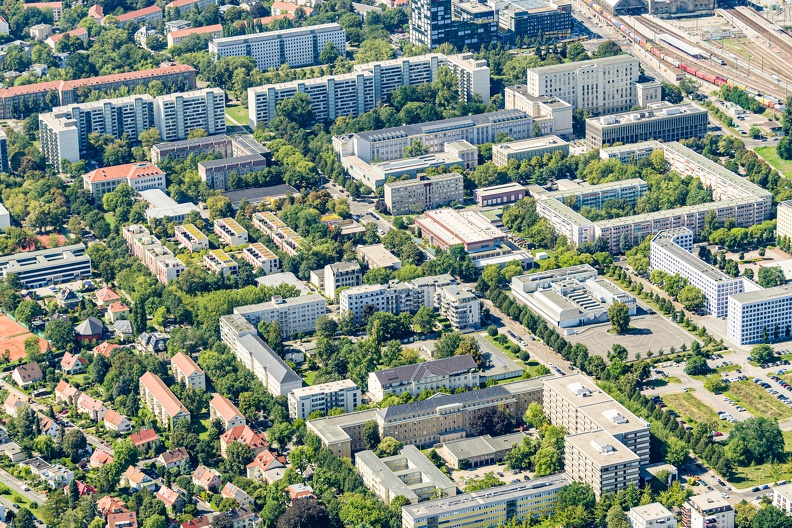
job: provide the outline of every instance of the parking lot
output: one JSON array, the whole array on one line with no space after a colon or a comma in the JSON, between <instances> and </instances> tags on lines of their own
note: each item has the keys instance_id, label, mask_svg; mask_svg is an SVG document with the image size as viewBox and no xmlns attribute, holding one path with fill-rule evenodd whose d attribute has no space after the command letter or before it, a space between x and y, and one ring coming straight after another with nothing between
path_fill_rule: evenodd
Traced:
<instances>
[{"instance_id":1,"label":"parking lot","mask_svg":"<svg viewBox=\"0 0 792 528\"><path fill-rule=\"evenodd\" d=\"M518 480L531 480L531 474L526 471L514 470L518 472L516 473L510 469L506 469L506 464L494 464L480 467L469 470L454 470L452 474L452 480L460 489L464 489L470 479L482 479L487 473L491 473L498 479L507 484L511 483Z\"/></svg>"}]
</instances>

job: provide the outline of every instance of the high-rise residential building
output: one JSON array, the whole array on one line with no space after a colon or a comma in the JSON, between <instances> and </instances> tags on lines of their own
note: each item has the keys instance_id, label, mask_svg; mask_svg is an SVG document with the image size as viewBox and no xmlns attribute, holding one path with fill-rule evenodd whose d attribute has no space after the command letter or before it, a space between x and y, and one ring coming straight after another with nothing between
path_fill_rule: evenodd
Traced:
<instances>
[{"instance_id":1,"label":"high-rise residential building","mask_svg":"<svg viewBox=\"0 0 792 528\"><path fill-rule=\"evenodd\" d=\"M90 257L85 254L85 244L78 244L15 254L0 257L0 276L5 277L13 273L25 288L32 289L58 283L90 278L92 274Z\"/></svg>"},{"instance_id":2,"label":"high-rise residential building","mask_svg":"<svg viewBox=\"0 0 792 528\"><path fill-rule=\"evenodd\" d=\"M201 90L169 94L157 97L155 102L154 115L156 125L164 141L186 140L190 131L201 128L206 131L209 135L226 133L225 108L225 92L219 88L206 88Z\"/></svg>"},{"instance_id":3,"label":"high-rise residential building","mask_svg":"<svg viewBox=\"0 0 792 528\"><path fill-rule=\"evenodd\" d=\"M564 440L564 466L566 474L574 481L588 484L593 490L598 500L603 494L612 494L627 488L631 485L638 485L640 468L640 457L605 431L599 430L589 432L567 435Z\"/></svg>"},{"instance_id":4,"label":"high-rise residential building","mask_svg":"<svg viewBox=\"0 0 792 528\"><path fill-rule=\"evenodd\" d=\"M213 39L209 44L209 52L215 54L218 58L234 56L248 56L253 57L258 68L264 71L286 64L294 68L298 67L318 65L320 54L328 42L332 43L344 57L346 48L346 33L338 23L325 24L243 35Z\"/></svg>"},{"instance_id":5,"label":"high-rise residential building","mask_svg":"<svg viewBox=\"0 0 792 528\"><path fill-rule=\"evenodd\" d=\"M571 2L564 0L506 0L506 6L498 11L498 20L499 30L511 44L516 44L519 39L540 39L544 41L558 41L569 39L571 35L573 22Z\"/></svg>"},{"instance_id":6,"label":"high-rise residential building","mask_svg":"<svg viewBox=\"0 0 792 528\"><path fill-rule=\"evenodd\" d=\"M694 495L681 507L682 519L681 525L687 528L734 528L735 524L735 513L731 504L716 491L713 491L702 495Z\"/></svg>"},{"instance_id":7,"label":"high-rise residential building","mask_svg":"<svg viewBox=\"0 0 792 528\"><path fill-rule=\"evenodd\" d=\"M414 44L424 45L432 49L443 43L449 43L460 49L466 48L478 50L481 46L490 44L498 39L498 31L496 13L495 9L487 4L474 1L468 2L453 2L449 0L432 1L426 0L419 0L411 4L410 35L410 41Z\"/></svg>"},{"instance_id":8,"label":"high-rise residential building","mask_svg":"<svg viewBox=\"0 0 792 528\"><path fill-rule=\"evenodd\" d=\"M360 324L363 320L363 315L368 306L375 312L389 312L395 315L405 312L413 312L413 293L409 284L393 281L388 285L376 284L369 284L343 289L339 295L340 314L353 313L356 323Z\"/></svg>"},{"instance_id":9,"label":"high-rise residential building","mask_svg":"<svg viewBox=\"0 0 792 528\"><path fill-rule=\"evenodd\" d=\"M289 413L292 419L308 419L309 415L316 411L326 415L331 409L341 409L346 413L352 412L362 403L360 390L352 380L346 379L344 380L331 382L295 389L288 396Z\"/></svg>"},{"instance_id":10,"label":"high-rise residential building","mask_svg":"<svg viewBox=\"0 0 792 528\"><path fill-rule=\"evenodd\" d=\"M476 60L471 53L456 55L430 54L368 63L354 66L353 72L248 88L249 113L250 125L267 124L274 118L277 103L300 92L308 94L316 120L334 119L341 116L356 116L369 111L378 105L389 101L392 92L402 86L416 86L436 81L438 68L444 66L450 68L457 78L460 98L470 101L477 93L486 105L490 99L490 71L485 60Z\"/></svg>"},{"instance_id":11,"label":"high-rise residential building","mask_svg":"<svg viewBox=\"0 0 792 528\"><path fill-rule=\"evenodd\" d=\"M792 285L782 285L777 287L762 289L730 296L728 300L727 331L727 338L741 345L745 345L765 342L776 339L786 339L792 336Z\"/></svg>"},{"instance_id":12,"label":"high-rise residential building","mask_svg":"<svg viewBox=\"0 0 792 528\"><path fill-rule=\"evenodd\" d=\"M10 169L8 151L8 141L6 133L0 129L0 172L10 173Z\"/></svg>"},{"instance_id":13,"label":"high-rise residential building","mask_svg":"<svg viewBox=\"0 0 792 528\"><path fill-rule=\"evenodd\" d=\"M792 239L792 200L788 200L779 203L777 207L777 223L776 232L777 236L784 236Z\"/></svg>"},{"instance_id":14,"label":"high-rise residential building","mask_svg":"<svg viewBox=\"0 0 792 528\"><path fill-rule=\"evenodd\" d=\"M439 308L439 312L440 316L446 318L456 331L479 327L481 320L481 303L478 298L469 287L453 285L449 285L438 289L436 293L436 304Z\"/></svg>"},{"instance_id":15,"label":"high-rise residential building","mask_svg":"<svg viewBox=\"0 0 792 528\"><path fill-rule=\"evenodd\" d=\"M384 184L384 199L387 208L391 215L417 214L426 210L449 204L454 201L461 202L464 197L463 175L455 172L435 175L430 177L421 174L416 178Z\"/></svg>"},{"instance_id":16,"label":"high-rise residential building","mask_svg":"<svg viewBox=\"0 0 792 528\"><path fill-rule=\"evenodd\" d=\"M576 109L586 110L593 115L608 114L616 112L625 112L637 105L644 108L651 103L661 102L661 87L659 82L641 77L638 59L630 55L619 55L606 58L560 64L527 69L526 89L530 95L556 97L572 105Z\"/></svg>"}]
</instances>

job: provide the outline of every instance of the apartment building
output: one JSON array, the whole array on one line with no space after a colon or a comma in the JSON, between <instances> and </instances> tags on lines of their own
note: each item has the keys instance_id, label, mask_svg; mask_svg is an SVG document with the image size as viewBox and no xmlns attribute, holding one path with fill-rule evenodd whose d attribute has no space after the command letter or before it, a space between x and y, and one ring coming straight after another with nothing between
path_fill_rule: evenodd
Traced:
<instances>
[{"instance_id":1,"label":"apartment building","mask_svg":"<svg viewBox=\"0 0 792 528\"><path fill-rule=\"evenodd\" d=\"M553 135L566 137L573 134L573 105L557 97L547 96L535 96L531 94L526 85L505 86L504 93L504 108L522 111L531 116L540 129L542 135Z\"/></svg>"},{"instance_id":2,"label":"apartment building","mask_svg":"<svg viewBox=\"0 0 792 528\"><path fill-rule=\"evenodd\" d=\"M175 228L175 237L180 245L192 253L198 251L209 249L209 244L208 237L201 232L194 224L184 224Z\"/></svg>"},{"instance_id":3,"label":"apartment building","mask_svg":"<svg viewBox=\"0 0 792 528\"><path fill-rule=\"evenodd\" d=\"M547 193L541 198L546 199L553 199L577 210L583 207L602 208L606 200L623 200L634 206L638 199L648 192L648 184L639 178L632 178L624 180L588 186L582 186L567 190L563 190Z\"/></svg>"},{"instance_id":4,"label":"apartment building","mask_svg":"<svg viewBox=\"0 0 792 528\"><path fill-rule=\"evenodd\" d=\"M445 250L456 244L462 244L468 253L492 250L501 245L505 238L504 233L492 225L491 221L476 211L458 211L448 208L423 212L422 216L414 218L415 223L421 230L422 236L430 245Z\"/></svg>"},{"instance_id":5,"label":"apartment building","mask_svg":"<svg viewBox=\"0 0 792 528\"><path fill-rule=\"evenodd\" d=\"M511 160L530 160L537 156L542 157L546 154L552 154L558 151L562 151L566 157L569 153L569 144L558 136L551 135L536 138L493 145L492 150L492 160L495 165L499 167L507 166Z\"/></svg>"},{"instance_id":6,"label":"apartment building","mask_svg":"<svg viewBox=\"0 0 792 528\"><path fill-rule=\"evenodd\" d=\"M406 392L415 397L427 390L436 391L444 388L452 392L460 388L471 390L480 386L480 374L476 363L472 356L468 354L370 372L368 376L368 392L374 402L382 401L388 395L399 395Z\"/></svg>"},{"instance_id":7,"label":"apartment building","mask_svg":"<svg viewBox=\"0 0 792 528\"><path fill-rule=\"evenodd\" d=\"M288 396L289 415L293 419L300 419L307 420L312 413L318 411L324 415L333 409L341 409L346 413L353 412L362 402L362 393L356 384L352 380L347 379L294 389Z\"/></svg>"},{"instance_id":8,"label":"apartment building","mask_svg":"<svg viewBox=\"0 0 792 528\"><path fill-rule=\"evenodd\" d=\"M35 251L13 254L0 257L0 274L4 278L11 274L15 275L24 288L31 289L82 279L87 279L92 276L91 259L85 252L85 245L81 243L73 245Z\"/></svg>"},{"instance_id":9,"label":"apartment building","mask_svg":"<svg viewBox=\"0 0 792 528\"><path fill-rule=\"evenodd\" d=\"M403 506L402 512L402 528L455 528L461 525L473 527L498 526L507 523L513 518L521 521L551 515L554 510L559 490L571 482L565 473L547 477L485 489L480 491L437 499L422 503Z\"/></svg>"},{"instance_id":10,"label":"apartment building","mask_svg":"<svg viewBox=\"0 0 792 528\"><path fill-rule=\"evenodd\" d=\"M663 101L649 104L645 110L612 114L586 119L586 149L592 150L617 143L634 143L654 139L668 142L697 137L702 137L706 134L708 126L708 112L694 103L675 105Z\"/></svg>"},{"instance_id":11,"label":"apartment building","mask_svg":"<svg viewBox=\"0 0 792 528\"><path fill-rule=\"evenodd\" d=\"M225 344L236 354L236 350L237 338L247 335L257 335L257 329L242 316L237 314L222 315L219 319L219 326L221 341Z\"/></svg>"},{"instance_id":12,"label":"apartment building","mask_svg":"<svg viewBox=\"0 0 792 528\"><path fill-rule=\"evenodd\" d=\"M244 260L252 265L255 270L260 270L267 275L275 274L281 272L281 265L279 257L262 243L256 242L243 249L243 256Z\"/></svg>"},{"instance_id":13,"label":"apartment building","mask_svg":"<svg viewBox=\"0 0 792 528\"><path fill-rule=\"evenodd\" d=\"M226 432L234 427L246 425L246 420L237 407L227 398L219 394L215 394L209 405L210 415L210 420L218 419L222 421Z\"/></svg>"},{"instance_id":14,"label":"apartment building","mask_svg":"<svg viewBox=\"0 0 792 528\"><path fill-rule=\"evenodd\" d=\"M341 288L350 288L362 285L363 272L358 262L353 261L349 262L339 262L326 265L323 271L323 287L324 295L329 299L335 299L337 290Z\"/></svg>"},{"instance_id":15,"label":"apartment building","mask_svg":"<svg viewBox=\"0 0 792 528\"><path fill-rule=\"evenodd\" d=\"M209 271L225 276L229 275L234 276L238 275L238 263L222 250L217 249L215 250L211 250L203 256L203 262Z\"/></svg>"},{"instance_id":16,"label":"apartment building","mask_svg":"<svg viewBox=\"0 0 792 528\"><path fill-rule=\"evenodd\" d=\"M516 43L517 37L541 35L545 40L560 41L570 38L572 29L572 4L564 0L531 2L513 0L507 1L505 9L498 10L498 23L500 33L505 35L509 42Z\"/></svg>"},{"instance_id":17,"label":"apartment building","mask_svg":"<svg viewBox=\"0 0 792 528\"><path fill-rule=\"evenodd\" d=\"M302 379L257 335L245 335L236 339L236 357L241 362L252 372L273 396L286 396L292 391L302 386Z\"/></svg>"},{"instance_id":18,"label":"apartment building","mask_svg":"<svg viewBox=\"0 0 792 528\"><path fill-rule=\"evenodd\" d=\"M220 153L225 158L232 154L232 138L224 134L220 134L215 136L208 136L171 142L165 142L157 144L151 147L151 159L154 164L168 157L172 157L176 159L182 159L192 154L196 155L206 153Z\"/></svg>"},{"instance_id":19,"label":"apartment building","mask_svg":"<svg viewBox=\"0 0 792 528\"><path fill-rule=\"evenodd\" d=\"M627 111L636 105L645 108L648 104L661 101L661 89L659 81L642 79L639 69L639 61L635 57L626 54L603 58L528 69L526 86L530 95L556 97L572 105L574 109L586 110L593 115L601 115Z\"/></svg>"},{"instance_id":20,"label":"apartment building","mask_svg":"<svg viewBox=\"0 0 792 528\"><path fill-rule=\"evenodd\" d=\"M784 512L788 515L792 512L792 484L785 484L773 487L773 506Z\"/></svg>"},{"instance_id":21,"label":"apartment building","mask_svg":"<svg viewBox=\"0 0 792 528\"><path fill-rule=\"evenodd\" d=\"M174 0L166 5L166 9L170 8L176 10L180 13L185 13L193 9L202 10L211 5L217 5L217 0Z\"/></svg>"},{"instance_id":22,"label":"apartment building","mask_svg":"<svg viewBox=\"0 0 792 528\"><path fill-rule=\"evenodd\" d=\"M137 191L152 189L166 190L166 184L165 173L150 162L138 162L128 164L99 168L82 175L84 189L92 194L94 200L100 200L106 194L113 191L120 183L125 183Z\"/></svg>"},{"instance_id":23,"label":"apartment building","mask_svg":"<svg viewBox=\"0 0 792 528\"><path fill-rule=\"evenodd\" d=\"M198 168L199 176L211 189L226 190L232 187L229 179L233 173L238 177L253 172L259 172L264 170L267 166L267 159L258 154L250 155L198 162Z\"/></svg>"},{"instance_id":24,"label":"apartment building","mask_svg":"<svg viewBox=\"0 0 792 528\"><path fill-rule=\"evenodd\" d=\"M454 285L449 285L438 289L436 293L436 299L435 303L439 308L439 313L441 317L445 317L456 331L472 328L479 328L481 320L481 303L478 298L469 287Z\"/></svg>"},{"instance_id":25,"label":"apartment building","mask_svg":"<svg viewBox=\"0 0 792 528\"><path fill-rule=\"evenodd\" d=\"M340 312L343 316L348 313L352 313L357 324L364 324L363 316L367 308L376 312L389 312L395 315L405 312L412 312L414 308L413 297L413 291L409 284L391 280L387 285L377 284L356 286L343 290L339 296Z\"/></svg>"},{"instance_id":26,"label":"apartment building","mask_svg":"<svg viewBox=\"0 0 792 528\"><path fill-rule=\"evenodd\" d=\"M337 22L300 28L296 28L212 39L209 44L209 52L216 54L217 58L236 56L251 56L256 62L257 67L263 71L286 64L293 68L319 65L319 55L327 43L331 41L344 57L346 48L346 32Z\"/></svg>"},{"instance_id":27,"label":"apartment building","mask_svg":"<svg viewBox=\"0 0 792 528\"><path fill-rule=\"evenodd\" d=\"M728 312L728 296L743 293L746 283L745 279L741 277L731 277L692 254L693 244L693 233L690 229L683 227L658 233L651 241L650 252L650 269L662 271L670 275L678 274L687 280L689 284L701 290L705 297L705 311L717 317L725 317Z\"/></svg>"},{"instance_id":28,"label":"apartment building","mask_svg":"<svg viewBox=\"0 0 792 528\"><path fill-rule=\"evenodd\" d=\"M502 132L517 140L531 138L533 130L533 118L520 110L502 110L494 112L460 117L418 124L408 125L333 137L333 148L342 156L354 155L369 164L376 159L386 161L403 158L405 148L409 146L416 140L421 141L429 153L441 152L446 142L465 141L472 145L478 145L494 141L497 134Z\"/></svg>"},{"instance_id":29,"label":"apartment building","mask_svg":"<svg viewBox=\"0 0 792 528\"><path fill-rule=\"evenodd\" d=\"M661 504L656 502L644 505L636 506L630 509L627 514L628 520L632 528L676 528L677 524L676 517L666 508Z\"/></svg>"},{"instance_id":30,"label":"apartment building","mask_svg":"<svg viewBox=\"0 0 792 528\"><path fill-rule=\"evenodd\" d=\"M268 236L274 242L278 249L289 255L294 256L305 246L305 240L289 227L285 223L272 213L268 211L258 213L254 213L252 218L254 226Z\"/></svg>"},{"instance_id":31,"label":"apartment building","mask_svg":"<svg viewBox=\"0 0 792 528\"><path fill-rule=\"evenodd\" d=\"M735 513L730 503L722 497L719 492L714 491L705 494L692 496L681 508L682 518L682 525L686 528L734 528L735 522Z\"/></svg>"},{"instance_id":32,"label":"apartment building","mask_svg":"<svg viewBox=\"0 0 792 528\"><path fill-rule=\"evenodd\" d=\"M251 127L262 123L266 125L274 118L277 104L299 92L307 94L310 98L316 120L331 120L343 116L356 117L375 108L379 104L387 103L392 92L402 86L418 86L436 81L438 69L443 66L448 67L457 78L460 98L468 102L474 94L480 95L484 104L488 104L490 99L489 70L486 61L475 60L471 53L449 56L437 53L355 65L352 72L248 88L249 114Z\"/></svg>"},{"instance_id":33,"label":"apartment building","mask_svg":"<svg viewBox=\"0 0 792 528\"><path fill-rule=\"evenodd\" d=\"M178 422L183 419L190 420L190 413L163 382L158 376L150 372L146 372L139 380L141 399L146 406L155 416L160 424L164 427L170 428L175 427Z\"/></svg>"},{"instance_id":34,"label":"apartment building","mask_svg":"<svg viewBox=\"0 0 792 528\"><path fill-rule=\"evenodd\" d=\"M190 131L199 128L205 130L209 135L226 133L225 108L225 94L221 88L207 88L199 90L158 96L155 101L154 116L156 124L164 141L186 140Z\"/></svg>"},{"instance_id":35,"label":"apartment building","mask_svg":"<svg viewBox=\"0 0 792 528\"><path fill-rule=\"evenodd\" d=\"M615 493L628 487L632 484L637 486L639 481L640 457L611 435L602 430L569 435L565 437L564 450L564 470L571 480L584 483L591 486L598 500L605 493Z\"/></svg>"},{"instance_id":36,"label":"apartment building","mask_svg":"<svg viewBox=\"0 0 792 528\"><path fill-rule=\"evenodd\" d=\"M776 233L778 237L783 236L792 239L792 200L788 200L779 203L777 207L777 224Z\"/></svg>"},{"instance_id":37,"label":"apartment building","mask_svg":"<svg viewBox=\"0 0 792 528\"><path fill-rule=\"evenodd\" d=\"M163 9L157 6L150 6L145 8L128 12L115 17L118 19L117 27L122 27L128 23L132 23L139 24L144 26L149 24L156 25L156 23L163 20Z\"/></svg>"},{"instance_id":38,"label":"apartment building","mask_svg":"<svg viewBox=\"0 0 792 528\"><path fill-rule=\"evenodd\" d=\"M400 496L406 498L410 504L417 504L422 501L426 501L437 496L448 497L456 495L456 485L422 453L414 446L408 445L403 447L397 455L380 458L371 450L362 451L355 454L355 468L365 486L388 506L393 498Z\"/></svg>"},{"instance_id":39,"label":"apartment building","mask_svg":"<svg viewBox=\"0 0 792 528\"><path fill-rule=\"evenodd\" d=\"M386 206L391 215L418 214L424 211L449 204L453 202L461 202L464 197L463 177L460 173L455 172L432 176L420 175L415 179L411 179L384 184L384 198Z\"/></svg>"},{"instance_id":40,"label":"apartment building","mask_svg":"<svg viewBox=\"0 0 792 528\"><path fill-rule=\"evenodd\" d=\"M168 48L178 45L187 37L194 34L199 35L206 35L211 39L217 39L222 37L222 24L216 24L212 25L193 28L188 28L171 31L167 34L167 42Z\"/></svg>"},{"instance_id":41,"label":"apartment building","mask_svg":"<svg viewBox=\"0 0 792 528\"><path fill-rule=\"evenodd\" d=\"M442 274L442 275L423 277L414 279L408 283L413 289L413 306L415 311L424 306L432 308L437 308L435 294L437 289L445 286L458 284L456 280L451 274Z\"/></svg>"},{"instance_id":42,"label":"apartment building","mask_svg":"<svg viewBox=\"0 0 792 528\"><path fill-rule=\"evenodd\" d=\"M173 376L177 383L183 383L186 387L190 387L202 390L206 390L206 377L204 372L195 362L190 356L180 351L171 358L171 369Z\"/></svg>"},{"instance_id":43,"label":"apartment building","mask_svg":"<svg viewBox=\"0 0 792 528\"><path fill-rule=\"evenodd\" d=\"M314 332L316 327L316 321L320 316L325 315L327 310L325 298L317 294L310 294L286 299L275 295L271 301L259 304L236 307L233 313L243 316L250 324L257 326L262 321L272 322L278 321L284 336L289 337L300 333L309 334Z\"/></svg>"},{"instance_id":44,"label":"apartment building","mask_svg":"<svg viewBox=\"0 0 792 528\"><path fill-rule=\"evenodd\" d=\"M248 243L248 232L232 218L223 218L214 221L214 232L227 246L234 247Z\"/></svg>"},{"instance_id":45,"label":"apartment building","mask_svg":"<svg viewBox=\"0 0 792 528\"><path fill-rule=\"evenodd\" d=\"M760 343L779 338L786 338L792 335L792 285L783 285L775 287L757 290L730 296L728 300L727 325L727 338L732 341L741 345Z\"/></svg>"}]
</instances>

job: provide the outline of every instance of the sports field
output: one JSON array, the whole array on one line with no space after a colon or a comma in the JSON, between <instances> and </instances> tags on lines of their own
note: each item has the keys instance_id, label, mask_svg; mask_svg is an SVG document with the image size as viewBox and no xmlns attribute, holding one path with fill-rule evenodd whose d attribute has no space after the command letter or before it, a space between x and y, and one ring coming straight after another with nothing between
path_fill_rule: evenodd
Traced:
<instances>
[{"instance_id":1,"label":"sports field","mask_svg":"<svg viewBox=\"0 0 792 528\"><path fill-rule=\"evenodd\" d=\"M10 351L10 359L13 361L25 357L24 346L24 341L34 334L12 319L5 315L0 315L0 355L7 349ZM47 341L39 337L39 344L42 351L46 351L47 345Z\"/></svg>"}]
</instances>

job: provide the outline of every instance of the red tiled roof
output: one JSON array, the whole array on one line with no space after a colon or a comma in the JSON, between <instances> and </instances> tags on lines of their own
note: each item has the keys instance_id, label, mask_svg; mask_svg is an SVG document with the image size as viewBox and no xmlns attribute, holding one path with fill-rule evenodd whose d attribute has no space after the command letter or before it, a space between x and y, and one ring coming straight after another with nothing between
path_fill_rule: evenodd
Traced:
<instances>
[{"instance_id":1,"label":"red tiled roof","mask_svg":"<svg viewBox=\"0 0 792 528\"><path fill-rule=\"evenodd\" d=\"M99 19L103 18L103 6L96 4L89 9L88 13L88 17L96 19L98 18Z\"/></svg>"},{"instance_id":2,"label":"red tiled roof","mask_svg":"<svg viewBox=\"0 0 792 528\"><path fill-rule=\"evenodd\" d=\"M219 474L213 470L202 465L199 465L196 469L192 475L192 477L206 486L209 486L215 478L220 478Z\"/></svg>"},{"instance_id":3,"label":"red tiled roof","mask_svg":"<svg viewBox=\"0 0 792 528\"><path fill-rule=\"evenodd\" d=\"M103 342L92 349L95 354L100 354L108 358L113 350L121 348L120 345L107 342Z\"/></svg>"},{"instance_id":4,"label":"red tiled roof","mask_svg":"<svg viewBox=\"0 0 792 528\"><path fill-rule=\"evenodd\" d=\"M128 311L130 310L128 306L125 304L121 302L116 302L114 303L108 307L108 311L112 313L117 313L121 312Z\"/></svg>"},{"instance_id":5,"label":"red tiled roof","mask_svg":"<svg viewBox=\"0 0 792 528\"><path fill-rule=\"evenodd\" d=\"M102 181L106 181L122 179L131 179L154 176L164 175L165 173L157 167L149 162L139 162L96 169L82 176L85 180L92 183Z\"/></svg>"},{"instance_id":6,"label":"red tiled roof","mask_svg":"<svg viewBox=\"0 0 792 528\"><path fill-rule=\"evenodd\" d=\"M192 34L202 34L222 31L222 24L216 24L212 25L194 28L183 29L183 30L172 31L169 35L174 39L185 37Z\"/></svg>"},{"instance_id":7,"label":"red tiled roof","mask_svg":"<svg viewBox=\"0 0 792 528\"><path fill-rule=\"evenodd\" d=\"M145 429L131 435L130 439L135 446L138 446L152 441L158 439L158 437L154 429Z\"/></svg>"},{"instance_id":8,"label":"red tiled roof","mask_svg":"<svg viewBox=\"0 0 792 528\"><path fill-rule=\"evenodd\" d=\"M95 295L97 299L101 302L106 303L122 299L121 298L120 295L110 288L106 287L96 291Z\"/></svg>"},{"instance_id":9,"label":"red tiled roof","mask_svg":"<svg viewBox=\"0 0 792 528\"><path fill-rule=\"evenodd\" d=\"M96 506L100 513L104 516L110 513L119 513L127 511L125 502L122 500L108 495L98 500Z\"/></svg>"},{"instance_id":10,"label":"red tiled roof","mask_svg":"<svg viewBox=\"0 0 792 528\"><path fill-rule=\"evenodd\" d=\"M174 505L180 497L178 493L172 489L166 486L162 486L156 494L156 497L163 501L167 506L173 507Z\"/></svg>"},{"instance_id":11,"label":"red tiled roof","mask_svg":"<svg viewBox=\"0 0 792 528\"><path fill-rule=\"evenodd\" d=\"M245 467L250 468L258 467L263 471L266 471L273 467L285 467L286 461L285 457L274 455L270 450L264 450L256 456L253 462L252 462Z\"/></svg>"},{"instance_id":12,"label":"red tiled roof","mask_svg":"<svg viewBox=\"0 0 792 528\"><path fill-rule=\"evenodd\" d=\"M95 449L90 458L91 463L97 466L102 466L106 464L112 463L114 459L110 454L100 449ZM97 503L97 507L101 508Z\"/></svg>"},{"instance_id":13,"label":"red tiled roof","mask_svg":"<svg viewBox=\"0 0 792 528\"><path fill-rule=\"evenodd\" d=\"M61 368L64 370L72 370L76 365L78 361L84 364L88 362L86 360L77 355L66 352L63 357L61 361Z\"/></svg>"},{"instance_id":14,"label":"red tiled roof","mask_svg":"<svg viewBox=\"0 0 792 528\"><path fill-rule=\"evenodd\" d=\"M180 413L184 413L189 414L189 412L158 376L150 372L146 372L140 379L140 385L145 387L168 415L172 418L176 416Z\"/></svg>"},{"instance_id":15,"label":"red tiled roof","mask_svg":"<svg viewBox=\"0 0 792 528\"><path fill-rule=\"evenodd\" d=\"M214 408L215 410L226 422L231 420L237 416L241 416L241 413L238 409L230 400L219 394L217 394L210 402L210 407Z\"/></svg>"},{"instance_id":16,"label":"red tiled roof","mask_svg":"<svg viewBox=\"0 0 792 528\"><path fill-rule=\"evenodd\" d=\"M116 427L120 427L121 424L126 417L123 415L113 410L109 410L105 416L104 421L113 425Z\"/></svg>"},{"instance_id":17,"label":"red tiled roof","mask_svg":"<svg viewBox=\"0 0 792 528\"><path fill-rule=\"evenodd\" d=\"M200 0L175 0L166 5L166 8L182 8L182 7L191 5L198 2Z\"/></svg>"},{"instance_id":18,"label":"red tiled roof","mask_svg":"<svg viewBox=\"0 0 792 528\"><path fill-rule=\"evenodd\" d=\"M260 448L268 448L269 445L265 438L254 431L249 427L248 425L234 427L225 432L220 438L222 443L229 444L232 442L237 441L244 443L254 450Z\"/></svg>"},{"instance_id":19,"label":"red tiled roof","mask_svg":"<svg viewBox=\"0 0 792 528\"><path fill-rule=\"evenodd\" d=\"M127 527L132 528L138 528L137 514L134 512L123 512L125 513L109 514L107 521L107 528L116 528L117 524Z\"/></svg>"},{"instance_id":20,"label":"red tiled roof","mask_svg":"<svg viewBox=\"0 0 792 528\"><path fill-rule=\"evenodd\" d=\"M198 366L192 358L181 352L179 352L171 358L171 362L183 375L188 377L197 372L199 373L203 373L202 369Z\"/></svg>"},{"instance_id":21,"label":"red tiled roof","mask_svg":"<svg viewBox=\"0 0 792 528\"><path fill-rule=\"evenodd\" d=\"M142 9L125 13L121 15L117 16L119 22L126 22L137 18L144 17L157 12L161 12L163 10L157 6L151 6Z\"/></svg>"},{"instance_id":22,"label":"red tiled roof","mask_svg":"<svg viewBox=\"0 0 792 528\"><path fill-rule=\"evenodd\" d=\"M192 519L181 524L179 528L204 528L210 524L210 520L207 515L202 515L202 516Z\"/></svg>"},{"instance_id":23,"label":"red tiled roof","mask_svg":"<svg viewBox=\"0 0 792 528\"><path fill-rule=\"evenodd\" d=\"M272 22L283 18L287 18L293 21L294 15L291 13L287 13L283 14L279 14L260 18L255 20L262 24L266 25Z\"/></svg>"},{"instance_id":24,"label":"red tiled roof","mask_svg":"<svg viewBox=\"0 0 792 528\"><path fill-rule=\"evenodd\" d=\"M56 43L63 38L67 34L73 37L78 37L82 35L87 35L87 30L84 28L78 28L73 30L62 33L52 34L49 38L52 42Z\"/></svg>"}]
</instances>

